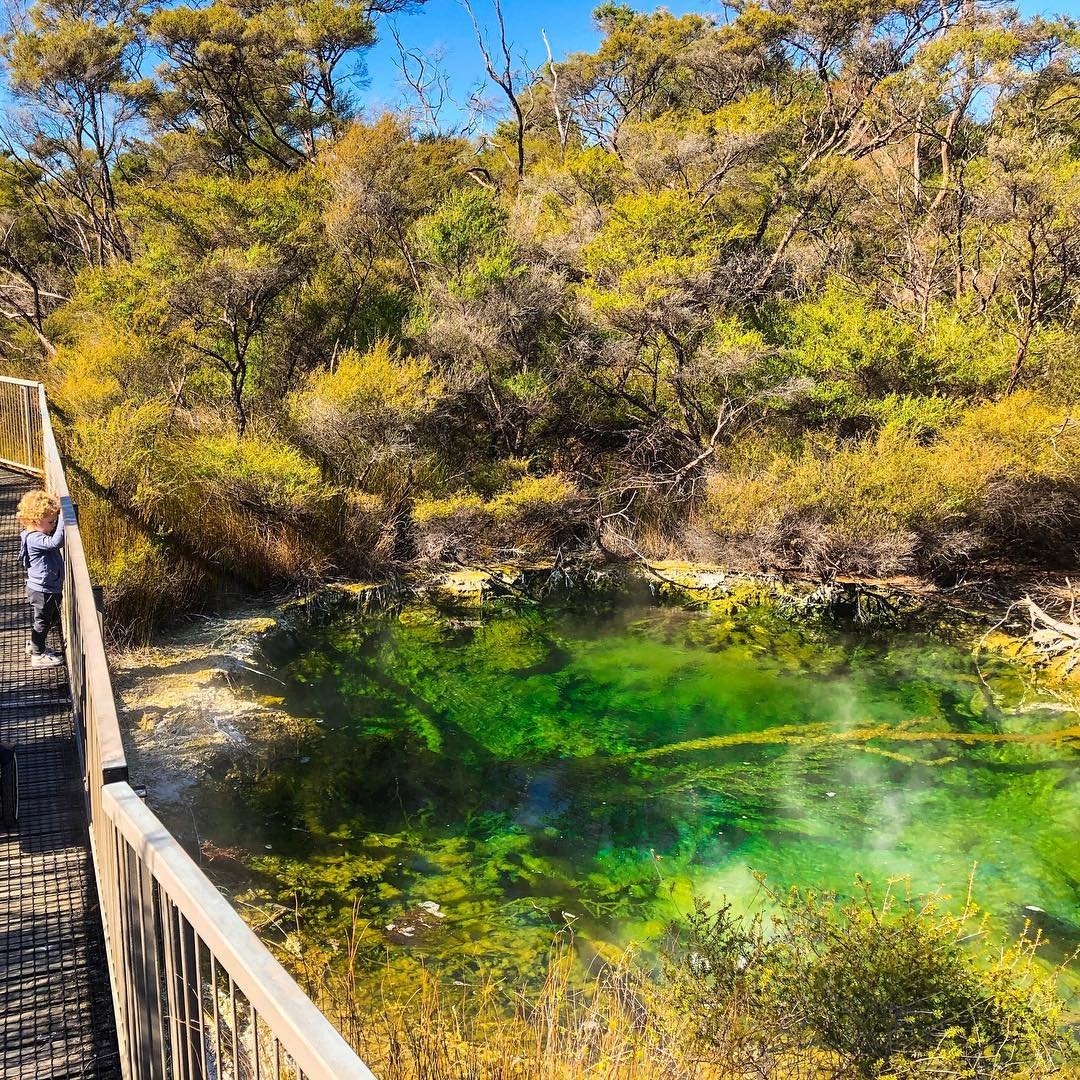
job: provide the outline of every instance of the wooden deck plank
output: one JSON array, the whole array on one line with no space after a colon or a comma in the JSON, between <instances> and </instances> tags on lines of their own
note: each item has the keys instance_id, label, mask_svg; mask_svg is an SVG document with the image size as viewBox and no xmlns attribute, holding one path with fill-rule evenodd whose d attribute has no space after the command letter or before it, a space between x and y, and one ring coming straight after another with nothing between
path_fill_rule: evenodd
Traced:
<instances>
[{"instance_id":1,"label":"wooden deck plank","mask_svg":"<svg viewBox=\"0 0 1080 1080\"><path fill-rule=\"evenodd\" d=\"M24 651L30 625L24 572L17 562L19 528L13 516L17 502L32 481L0 468L0 742L19 747L21 810L20 823L11 830L0 829L0 1078L8 1080L65 1080L73 1078L119 1079L120 1070L100 916L90 856L79 761L64 669L32 670Z\"/></svg>"}]
</instances>

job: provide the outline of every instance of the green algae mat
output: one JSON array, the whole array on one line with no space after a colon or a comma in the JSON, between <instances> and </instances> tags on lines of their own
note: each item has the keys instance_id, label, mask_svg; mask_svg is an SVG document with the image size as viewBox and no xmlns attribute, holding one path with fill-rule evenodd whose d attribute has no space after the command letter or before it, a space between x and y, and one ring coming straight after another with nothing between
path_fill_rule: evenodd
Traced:
<instances>
[{"instance_id":1,"label":"green algae mat","mask_svg":"<svg viewBox=\"0 0 1080 1080\"><path fill-rule=\"evenodd\" d=\"M927 635L793 624L763 610L731 615L631 603L576 609L535 607L461 616L424 609L335 619L300 631L259 659L282 680L279 705L299 720L295 731L208 779L193 808L201 834L221 846L239 847L256 877L248 896L300 913L304 927L339 947L349 926L359 927L363 954L374 968L428 966L454 979L484 975L517 980L542 972L553 934L569 926L583 962L634 942L653 950L673 917L692 910L694 895L750 906L761 900L755 870L775 889L793 885L849 891L857 873L879 884L904 875L916 894L940 888L961 898L975 867L975 897L1002 931L1017 931L1028 920L1048 934L1048 958L1061 958L1080 940L1080 718L1005 661L973 661L971 650Z\"/></svg>"}]
</instances>

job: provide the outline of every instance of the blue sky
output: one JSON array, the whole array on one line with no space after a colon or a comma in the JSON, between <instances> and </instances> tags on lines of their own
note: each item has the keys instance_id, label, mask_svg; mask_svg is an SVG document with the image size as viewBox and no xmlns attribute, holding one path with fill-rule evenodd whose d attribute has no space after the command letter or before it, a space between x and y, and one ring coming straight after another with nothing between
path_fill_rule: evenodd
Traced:
<instances>
[{"instance_id":1,"label":"blue sky","mask_svg":"<svg viewBox=\"0 0 1080 1080\"><path fill-rule=\"evenodd\" d=\"M484 71L476 46L471 23L459 0L431 0L415 11L393 17L404 46L429 54L440 49L455 99L463 101ZM546 58L540 30L545 30L557 60L571 52L593 49L600 41L590 16L597 2L562 0L503 0L508 36L515 47L515 54L524 53L529 63L537 66ZM380 42L365 56L370 84L359 96L367 111L376 112L401 100L400 74L397 68L397 50L385 25L380 26ZM1080 18L1080 0L1058 0L1044 3L1039 0L1022 0L1018 5L1023 13L1066 13ZM723 19L725 10L719 0L701 0L687 3L674 0L663 5L677 15L696 10ZM490 0L472 0L481 24L494 31L496 25ZM631 4L642 11L659 5L647 3Z\"/></svg>"},{"instance_id":2,"label":"blue sky","mask_svg":"<svg viewBox=\"0 0 1080 1080\"><path fill-rule=\"evenodd\" d=\"M431 0L414 11L393 17L404 46L430 54L438 49L444 54L442 64L451 80L453 96L463 101L484 73L470 18L459 0ZM590 15L599 2L576 2L572 0L502 0L508 39L513 43L515 56L522 52L533 66L544 62L546 55L540 31L545 31L557 60L574 51L594 49L600 40ZM400 97L397 50L384 22L379 28L380 40L365 58L371 83L362 97L367 108L377 111L383 106L394 104ZM673 2L663 5L676 14L697 10L719 15L723 8L716 2ZM483 28L496 33L497 25L491 0L471 0ZM634 2L633 7L646 11L658 5Z\"/></svg>"},{"instance_id":3,"label":"blue sky","mask_svg":"<svg viewBox=\"0 0 1080 1080\"><path fill-rule=\"evenodd\" d=\"M442 53L442 66L449 77L453 97L462 104L484 75L470 20L460 0L432 0L412 11L392 17L404 46L427 54ZM503 0L508 35L516 56L523 54L533 67L543 63L546 57L541 32L545 30L557 60L572 52L595 49L600 39L590 14L600 0ZM367 70L367 86L355 95L364 112L373 115L403 102L403 88L397 64L397 50L385 19L379 22L379 41L362 58ZM1080 18L1080 0L1019 0L1018 6L1025 15L1063 13ZM675 14L697 11L723 19L726 11L721 0L672 0L662 5ZM491 0L472 0L482 26L491 31L496 27ZM660 4L631 0L631 7L649 11ZM488 86L484 94L502 107L498 89ZM0 106L7 103L6 88L0 79Z\"/></svg>"}]
</instances>

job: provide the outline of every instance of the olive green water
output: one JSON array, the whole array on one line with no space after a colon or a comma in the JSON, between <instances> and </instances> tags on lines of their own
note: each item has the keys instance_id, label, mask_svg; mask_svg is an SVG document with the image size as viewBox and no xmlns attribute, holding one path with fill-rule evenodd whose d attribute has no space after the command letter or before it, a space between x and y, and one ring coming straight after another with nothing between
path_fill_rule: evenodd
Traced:
<instances>
[{"instance_id":1,"label":"olive green water","mask_svg":"<svg viewBox=\"0 0 1080 1080\"><path fill-rule=\"evenodd\" d=\"M294 892L310 925L338 937L357 900L367 945L405 968L421 959L451 976L481 971L514 977L540 970L554 931L570 923L585 959L633 940L654 944L673 915L691 909L693 894L751 904L757 889L751 867L779 888L791 884L849 890L857 873L878 883L907 874L912 890L962 893L974 865L977 898L1004 931L1030 918L1051 936L1051 958L1080 941L1080 722L1004 663L984 662L981 679L967 648L916 635L795 625L761 611L736 617L631 604L586 611L528 609L460 619L423 609L370 617L350 616L309 630L259 662L274 665L289 713L315 721L268 756L206 784L195 811L202 836L244 848L263 875L258 887L291 907ZM438 903L445 919L416 914L422 901Z\"/></svg>"}]
</instances>

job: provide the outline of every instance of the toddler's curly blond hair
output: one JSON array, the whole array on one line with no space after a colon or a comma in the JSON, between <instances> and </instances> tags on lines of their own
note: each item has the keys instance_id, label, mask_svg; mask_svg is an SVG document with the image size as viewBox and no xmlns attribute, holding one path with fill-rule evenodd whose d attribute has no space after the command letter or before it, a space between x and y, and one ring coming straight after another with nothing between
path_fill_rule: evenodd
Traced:
<instances>
[{"instance_id":1,"label":"toddler's curly blond hair","mask_svg":"<svg viewBox=\"0 0 1080 1080\"><path fill-rule=\"evenodd\" d=\"M24 529L34 529L47 514L60 514L60 503L58 498L44 490L39 489L27 492L19 502L16 513L17 519Z\"/></svg>"}]
</instances>

